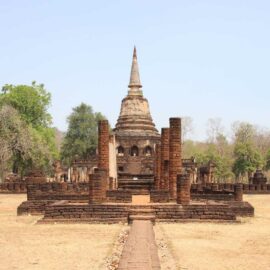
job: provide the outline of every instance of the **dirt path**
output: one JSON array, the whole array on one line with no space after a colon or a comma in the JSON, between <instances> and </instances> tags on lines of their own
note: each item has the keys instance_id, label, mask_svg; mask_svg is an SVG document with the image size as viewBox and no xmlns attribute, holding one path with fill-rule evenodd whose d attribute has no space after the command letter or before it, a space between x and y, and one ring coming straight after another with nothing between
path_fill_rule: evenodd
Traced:
<instances>
[{"instance_id":1,"label":"dirt path","mask_svg":"<svg viewBox=\"0 0 270 270\"><path fill-rule=\"evenodd\" d=\"M151 221L145 220L134 220L132 225L128 239L124 247L118 270L160 270L160 266L153 228Z\"/></svg>"}]
</instances>

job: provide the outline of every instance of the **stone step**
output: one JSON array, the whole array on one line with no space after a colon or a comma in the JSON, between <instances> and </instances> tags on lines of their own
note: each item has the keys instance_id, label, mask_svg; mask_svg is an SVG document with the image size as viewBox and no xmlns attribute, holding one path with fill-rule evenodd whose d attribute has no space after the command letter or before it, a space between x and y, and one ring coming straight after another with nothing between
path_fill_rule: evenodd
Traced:
<instances>
[{"instance_id":1,"label":"stone step","mask_svg":"<svg viewBox=\"0 0 270 270\"><path fill-rule=\"evenodd\" d=\"M120 190L124 192L131 193L133 195L150 195L150 194L149 190L143 189L124 189L120 188L117 190Z\"/></svg>"},{"instance_id":2,"label":"stone step","mask_svg":"<svg viewBox=\"0 0 270 270\"><path fill-rule=\"evenodd\" d=\"M155 223L155 220L156 216L154 215L150 215L150 214L148 215L129 215L129 223L133 223L134 219L135 220L151 221L153 223Z\"/></svg>"},{"instance_id":3,"label":"stone step","mask_svg":"<svg viewBox=\"0 0 270 270\"><path fill-rule=\"evenodd\" d=\"M57 219L44 218L42 219L37 221L37 224L65 224L70 223L70 224L74 223L91 224L96 224L94 223L103 224L110 224L127 223L127 218L79 218L65 219L61 219L63 218Z\"/></svg>"},{"instance_id":4,"label":"stone step","mask_svg":"<svg viewBox=\"0 0 270 270\"><path fill-rule=\"evenodd\" d=\"M153 220L157 217L154 215L129 215L129 219L136 220Z\"/></svg>"},{"instance_id":5,"label":"stone step","mask_svg":"<svg viewBox=\"0 0 270 270\"><path fill-rule=\"evenodd\" d=\"M134 208L136 209L131 209L130 211L130 215L146 215L150 214L155 215L155 211L153 209L149 208Z\"/></svg>"}]
</instances>

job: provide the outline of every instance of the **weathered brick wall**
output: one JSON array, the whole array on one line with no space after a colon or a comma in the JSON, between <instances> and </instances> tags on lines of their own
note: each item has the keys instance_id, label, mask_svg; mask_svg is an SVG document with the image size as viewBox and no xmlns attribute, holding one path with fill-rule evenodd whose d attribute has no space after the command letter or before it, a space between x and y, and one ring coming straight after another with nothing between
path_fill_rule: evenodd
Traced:
<instances>
[{"instance_id":1,"label":"weathered brick wall","mask_svg":"<svg viewBox=\"0 0 270 270\"><path fill-rule=\"evenodd\" d=\"M109 171L109 124L107 120L100 120L98 124L98 168L107 170L107 174Z\"/></svg>"},{"instance_id":2,"label":"weathered brick wall","mask_svg":"<svg viewBox=\"0 0 270 270\"><path fill-rule=\"evenodd\" d=\"M29 201L52 200L71 200L75 201L79 200L86 200L87 202L89 195L89 184L87 183L64 183L53 182L49 183L41 183L31 184L27 185L27 200Z\"/></svg>"},{"instance_id":3,"label":"weathered brick wall","mask_svg":"<svg viewBox=\"0 0 270 270\"><path fill-rule=\"evenodd\" d=\"M53 204L46 208L44 219L55 220L59 220L63 219L81 221L89 219L95 221L99 222L106 221L106 223L110 223L122 221L127 222L129 208L125 206L113 205L97 205L93 204L85 205L62 205Z\"/></svg>"},{"instance_id":4,"label":"weathered brick wall","mask_svg":"<svg viewBox=\"0 0 270 270\"><path fill-rule=\"evenodd\" d=\"M160 189L170 190L169 189L169 145L170 129L168 128L162 128L161 135L161 174Z\"/></svg>"},{"instance_id":5,"label":"weathered brick wall","mask_svg":"<svg viewBox=\"0 0 270 270\"><path fill-rule=\"evenodd\" d=\"M102 203L106 201L106 194L108 183L108 170L98 168L100 169L96 169L94 173L90 175L89 176L89 203L91 204Z\"/></svg>"},{"instance_id":6,"label":"weathered brick wall","mask_svg":"<svg viewBox=\"0 0 270 270\"><path fill-rule=\"evenodd\" d=\"M254 216L254 209L250 204L242 202L228 202L230 203L210 204L200 204L202 205L194 204L187 205L167 204L153 204L145 205L144 209L152 210L156 218L156 221L175 222L183 220L217 220L232 221L236 220L236 216ZM121 221L126 222L128 221L129 217L136 209L138 210L142 207L138 205L121 205L117 204L89 205L70 205L63 203L56 203L46 206L44 222L97 222L113 223Z\"/></svg>"},{"instance_id":7,"label":"weathered brick wall","mask_svg":"<svg viewBox=\"0 0 270 270\"><path fill-rule=\"evenodd\" d=\"M205 194L206 193L192 194L191 192L191 199L194 200L206 200L223 201L234 201L235 199L234 194L231 193L227 194L223 194L220 192L216 193L210 194L209 193Z\"/></svg>"},{"instance_id":8,"label":"weathered brick wall","mask_svg":"<svg viewBox=\"0 0 270 270\"><path fill-rule=\"evenodd\" d=\"M229 204L230 209L235 215L245 217L253 217L255 211L253 206L247 202L241 201L232 201L234 202L229 202L228 206Z\"/></svg>"},{"instance_id":9,"label":"weathered brick wall","mask_svg":"<svg viewBox=\"0 0 270 270\"><path fill-rule=\"evenodd\" d=\"M4 183L0 183L0 193L9 194L9 193L13 194L22 193L26 193L26 183L24 182L8 182Z\"/></svg>"},{"instance_id":10,"label":"weathered brick wall","mask_svg":"<svg viewBox=\"0 0 270 270\"><path fill-rule=\"evenodd\" d=\"M154 210L155 208L157 221L180 221L183 219L190 220L194 219L199 220L224 220L231 221L236 220L236 214L231 210L229 206L224 204L222 205L208 205L184 205L172 206L174 205L168 206L153 206Z\"/></svg>"},{"instance_id":11,"label":"weathered brick wall","mask_svg":"<svg viewBox=\"0 0 270 270\"><path fill-rule=\"evenodd\" d=\"M132 201L132 193L131 191L123 190L108 190L106 193L106 197L107 197L106 201L108 202L125 203L131 203Z\"/></svg>"},{"instance_id":12,"label":"weathered brick wall","mask_svg":"<svg viewBox=\"0 0 270 270\"><path fill-rule=\"evenodd\" d=\"M177 176L177 202L178 204L187 205L190 203L191 196L190 193L190 175L186 173L185 174L181 174Z\"/></svg>"},{"instance_id":13,"label":"weathered brick wall","mask_svg":"<svg viewBox=\"0 0 270 270\"><path fill-rule=\"evenodd\" d=\"M28 214L35 215L43 215L47 206L56 202L58 201L50 200L34 200L32 201L26 201L20 204L18 208L17 209L17 215L30 215Z\"/></svg>"},{"instance_id":14,"label":"weathered brick wall","mask_svg":"<svg viewBox=\"0 0 270 270\"><path fill-rule=\"evenodd\" d=\"M243 193L246 194L270 194L270 184L255 185L251 184L244 184L243 187Z\"/></svg>"},{"instance_id":15,"label":"weathered brick wall","mask_svg":"<svg viewBox=\"0 0 270 270\"><path fill-rule=\"evenodd\" d=\"M235 185L237 185L238 184L224 183L219 183L221 184L213 183L209 183L205 185L199 184L192 184L191 187L191 193L194 194L211 194L209 193L216 194L213 192L217 191L221 194L227 194L231 193L234 194L235 190ZM263 184L259 185L249 184L241 184L243 188L243 194L270 194L270 184Z\"/></svg>"},{"instance_id":16,"label":"weathered brick wall","mask_svg":"<svg viewBox=\"0 0 270 270\"><path fill-rule=\"evenodd\" d=\"M191 196L192 200L207 200L226 201L234 201L235 199L234 186L231 187L234 189L228 188L230 189L225 189L224 187L214 183L212 184L203 185L201 184L192 184L191 187Z\"/></svg>"},{"instance_id":17,"label":"weathered brick wall","mask_svg":"<svg viewBox=\"0 0 270 270\"><path fill-rule=\"evenodd\" d=\"M161 148L160 144L157 144L156 147L155 165L155 173L154 177L155 189L158 190L160 189L161 183L160 185L161 175Z\"/></svg>"},{"instance_id":18,"label":"weathered brick wall","mask_svg":"<svg viewBox=\"0 0 270 270\"><path fill-rule=\"evenodd\" d=\"M170 194L168 190L151 190L150 193L150 202L153 203L166 203L170 201Z\"/></svg>"},{"instance_id":19,"label":"weathered brick wall","mask_svg":"<svg viewBox=\"0 0 270 270\"><path fill-rule=\"evenodd\" d=\"M181 119L179 118L170 118L170 127L169 148L169 152L170 150L169 157L169 186L170 194L172 199L176 199L177 195L177 175L181 173L181 161L182 163L181 154Z\"/></svg>"},{"instance_id":20,"label":"weathered brick wall","mask_svg":"<svg viewBox=\"0 0 270 270\"><path fill-rule=\"evenodd\" d=\"M236 184L234 187L234 193L235 201L243 201L243 185L241 184Z\"/></svg>"}]
</instances>

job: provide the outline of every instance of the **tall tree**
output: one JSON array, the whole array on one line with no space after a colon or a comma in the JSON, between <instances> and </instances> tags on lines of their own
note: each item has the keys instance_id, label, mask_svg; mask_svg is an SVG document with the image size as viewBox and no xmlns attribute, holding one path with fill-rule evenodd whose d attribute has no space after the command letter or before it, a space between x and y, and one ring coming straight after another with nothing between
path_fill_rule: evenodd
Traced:
<instances>
[{"instance_id":1,"label":"tall tree","mask_svg":"<svg viewBox=\"0 0 270 270\"><path fill-rule=\"evenodd\" d=\"M0 108L0 176L3 180L5 172L11 167L15 165L15 160L14 162L15 157L22 159L20 160L25 160L29 158L29 154L31 149L31 138L30 131L27 126L25 122L21 120L20 116L15 109L8 105L5 105ZM13 165L11 162L13 159Z\"/></svg>"},{"instance_id":2,"label":"tall tree","mask_svg":"<svg viewBox=\"0 0 270 270\"><path fill-rule=\"evenodd\" d=\"M183 117L182 118L182 140L184 144L187 139L189 134L191 134L193 131L193 119L191 117L187 116Z\"/></svg>"},{"instance_id":3,"label":"tall tree","mask_svg":"<svg viewBox=\"0 0 270 270\"><path fill-rule=\"evenodd\" d=\"M207 131L208 141L211 143L215 143L216 138L224 132L224 127L222 126L222 122L221 118L209 118L207 124Z\"/></svg>"},{"instance_id":4,"label":"tall tree","mask_svg":"<svg viewBox=\"0 0 270 270\"><path fill-rule=\"evenodd\" d=\"M232 170L238 179L244 181L248 181L248 179L251 175L257 168L262 167L264 162L262 156L260 152L256 147L254 140L256 134L256 130L254 126L248 123L244 122L237 122L233 124L234 138L234 158L235 158Z\"/></svg>"},{"instance_id":5,"label":"tall tree","mask_svg":"<svg viewBox=\"0 0 270 270\"><path fill-rule=\"evenodd\" d=\"M254 126L252 124L245 122L241 122L237 121L232 124L232 129L235 143L241 142L242 143L252 143L255 135L256 134L256 130Z\"/></svg>"},{"instance_id":6,"label":"tall tree","mask_svg":"<svg viewBox=\"0 0 270 270\"><path fill-rule=\"evenodd\" d=\"M31 154L27 160L24 159L19 152L13 154L13 172L24 171L33 166L42 167L48 171L53 158L57 158L58 154L55 141L55 133L51 126L51 116L48 112L48 108L51 100L51 95L45 89L43 84L37 84L33 81L32 85L5 85L2 89L2 93L0 93L0 108L4 108L5 106L9 106L15 109L20 120L26 125L29 132L29 139L31 139L32 146L31 150Z\"/></svg>"},{"instance_id":7,"label":"tall tree","mask_svg":"<svg viewBox=\"0 0 270 270\"><path fill-rule=\"evenodd\" d=\"M256 169L262 167L263 163L263 161L262 157L259 152L255 149L253 145L249 143L237 143L234 150L235 160L233 166L233 171L237 178L243 180L247 181L248 179L251 175Z\"/></svg>"},{"instance_id":8,"label":"tall tree","mask_svg":"<svg viewBox=\"0 0 270 270\"><path fill-rule=\"evenodd\" d=\"M95 153L97 145L98 139L98 121L106 118L100 113L95 113L92 108L92 107L82 102L80 105L74 108L72 114L67 118L68 124L68 130L65 135L61 149L61 159L69 164L76 158L83 159L87 159L91 154Z\"/></svg>"}]
</instances>

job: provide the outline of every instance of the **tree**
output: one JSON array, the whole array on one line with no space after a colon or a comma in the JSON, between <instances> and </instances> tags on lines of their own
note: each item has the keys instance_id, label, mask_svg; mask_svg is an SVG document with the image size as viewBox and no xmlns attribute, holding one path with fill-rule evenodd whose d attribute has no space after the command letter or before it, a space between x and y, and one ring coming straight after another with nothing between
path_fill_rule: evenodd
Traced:
<instances>
[{"instance_id":1,"label":"tree","mask_svg":"<svg viewBox=\"0 0 270 270\"><path fill-rule=\"evenodd\" d=\"M8 105L3 105L0 110L0 172L2 180L6 171L11 165L13 170L18 160L25 160L29 159L32 146L31 133L25 122L21 119L19 113L15 109Z\"/></svg>"},{"instance_id":2,"label":"tree","mask_svg":"<svg viewBox=\"0 0 270 270\"><path fill-rule=\"evenodd\" d=\"M216 138L220 135L223 134L224 128L222 125L222 120L219 118L209 118L207 124L207 129L208 141L211 143L215 143Z\"/></svg>"},{"instance_id":3,"label":"tree","mask_svg":"<svg viewBox=\"0 0 270 270\"><path fill-rule=\"evenodd\" d=\"M265 168L266 170L270 170L270 149L269 149L266 155L265 160Z\"/></svg>"},{"instance_id":4,"label":"tree","mask_svg":"<svg viewBox=\"0 0 270 270\"><path fill-rule=\"evenodd\" d=\"M245 122L235 122L232 124L232 128L234 135L234 139L235 143L241 142L242 143L253 143L254 137L256 133L256 129L255 128L252 124Z\"/></svg>"},{"instance_id":5,"label":"tree","mask_svg":"<svg viewBox=\"0 0 270 270\"><path fill-rule=\"evenodd\" d=\"M235 159L233 166L233 171L237 178L242 178L242 180L250 177L251 175L255 170L263 165L263 160L261 155L260 154L254 147L251 143L240 143L240 142L235 145L234 153Z\"/></svg>"},{"instance_id":6,"label":"tree","mask_svg":"<svg viewBox=\"0 0 270 270\"><path fill-rule=\"evenodd\" d=\"M232 170L238 179L247 180L251 175L257 168L262 167L264 162L262 154L256 146L255 142L255 138L257 133L255 127L249 123L243 122L235 122L232 127L234 132L234 158L235 158Z\"/></svg>"},{"instance_id":7,"label":"tree","mask_svg":"<svg viewBox=\"0 0 270 270\"><path fill-rule=\"evenodd\" d=\"M51 116L48 112L48 108L50 104L51 100L51 95L45 89L43 84L38 85L33 81L31 86L25 85L16 85L18 86L10 85L5 85L2 89L2 94L0 94L0 106L4 104L10 105L17 110L21 117L27 124L31 124L35 128L42 126L43 127L49 127L51 123Z\"/></svg>"},{"instance_id":8,"label":"tree","mask_svg":"<svg viewBox=\"0 0 270 270\"><path fill-rule=\"evenodd\" d=\"M224 182L233 176L233 174L231 170L232 163L230 155L227 154L230 153L225 151L223 154L220 154L218 148L216 144L207 144L205 149L204 152L198 153L200 154L195 154L196 159L199 166L201 166L209 163L209 162L213 163L215 167L214 174L214 178L219 182Z\"/></svg>"},{"instance_id":9,"label":"tree","mask_svg":"<svg viewBox=\"0 0 270 270\"><path fill-rule=\"evenodd\" d=\"M185 116L187 117L182 117L182 141L185 142L189 134L193 132L193 119L191 117Z\"/></svg>"},{"instance_id":10,"label":"tree","mask_svg":"<svg viewBox=\"0 0 270 270\"><path fill-rule=\"evenodd\" d=\"M266 157L267 154L270 148L270 132L269 130L264 128L256 127L256 132L254 136L254 143L256 148L262 155Z\"/></svg>"},{"instance_id":11,"label":"tree","mask_svg":"<svg viewBox=\"0 0 270 270\"><path fill-rule=\"evenodd\" d=\"M106 118L100 113L94 113L92 107L84 103L82 103L73 109L73 111L67 120L68 122L68 130L65 135L61 149L61 158L65 163L69 164L76 158L82 159L86 159L90 157L96 151L98 140L98 121Z\"/></svg>"},{"instance_id":12,"label":"tree","mask_svg":"<svg viewBox=\"0 0 270 270\"><path fill-rule=\"evenodd\" d=\"M43 84L36 84L34 81L31 86L25 85L5 85L2 89L2 93L0 93L0 108L4 108L8 106L14 110L10 109L8 111L10 115L15 115L23 124L25 128L20 134L18 130L17 133L24 137L23 134L27 134L29 140L28 141L31 146L31 150L28 153L28 159L23 156L21 151L12 152L13 170L15 173L19 172L22 174L32 167L38 167L48 171L50 170L50 165L53 159L59 156L56 146L54 130L50 127L51 123L51 116L48 112L48 108L51 100L51 95L45 89ZM10 122L13 119L9 118Z\"/></svg>"}]
</instances>

